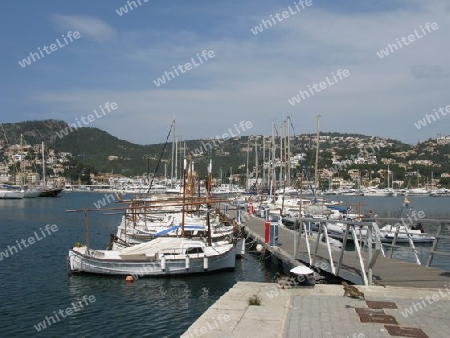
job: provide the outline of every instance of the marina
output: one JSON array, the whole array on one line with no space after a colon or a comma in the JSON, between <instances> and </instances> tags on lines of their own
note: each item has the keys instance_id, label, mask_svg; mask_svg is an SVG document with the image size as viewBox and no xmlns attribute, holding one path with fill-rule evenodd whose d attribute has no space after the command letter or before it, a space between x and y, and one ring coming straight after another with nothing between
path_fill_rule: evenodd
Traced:
<instances>
[{"instance_id":1,"label":"marina","mask_svg":"<svg viewBox=\"0 0 450 338\"><path fill-rule=\"evenodd\" d=\"M48 0L43 4L28 0L5 2L1 24L4 44L0 132L0 295L1 337L72 337L243 338L340 337L345 338L400 337L449 337L450 280L450 107L448 103L449 67L448 26L449 0L419 1L226 1L168 1L128 0L67 2ZM44 57L66 45L55 57Z\"/></svg>"},{"instance_id":2,"label":"marina","mask_svg":"<svg viewBox=\"0 0 450 338\"><path fill-rule=\"evenodd\" d=\"M1 241L8 255L13 250L13 255L5 256L5 250L2 254L2 262L7 268L1 272L15 275L17 283L8 285L1 293L9 308L8 312L2 312L2 316L9 319L8 332L26 332L35 331L34 326L47 314L84 295L93 295L97 301L84 310L46 329L52 332L64 332L75 322L86 335L100 328L92 322L105 312L104 306L109 303L111 288L118 292L111 300L128 313L135 311L161 311L161 305L168 310L160 317L178 324L169 328L164 321L155 321L136 327L127 321L128 315L121 317L111 311L111 321L101 322L105 335L112 331L142 333L152 331L155 336L177 336L186 335L199 317L210 316L208 310L216 301L239 281L270 284L253 286L250 298L259 287L266 287L271 290L278 285L272 281L277 273L286 274L292 266L309 265L314 271L317 278L311 297L332 297L325 287L339 287L330 283L339 283L343 279L363 286L365 294L370 296L373 288L407 288L413 288L434 290L448 283L448 264L445 256L436 255L430 268L418 265L411 254L405 255L402 248L394 248L394 256L404 260L392 259L379 255L372 271L373 283L365 283L357 253L354 248L346 252L338 273L333 274L332 265L336 271L341 251L337 245L328 251L327 245L320 241L316 254L314 247L318 240L309 239L310 253L316 260L311 261L305 246L306 242L293 235L294 231L283 226L278 229L277 246L265 246L265 221L260 217L243 215L242 225L248 235L245 258L236 260L234 270L197 275L166 278L144 278L144 270L133 272L138 278L131 284L125 281L126 272L120 276L67 276L66 258L67 250L78 242L85 242L85 225L83 213L68 213L63 210L77 208L82 211L96 202L104 196L99 193L66 191L57 199L37 199L3 200L0 205L5 212L1 224L9 229L6 236ZM112 210L89 212L89 246L95 248L106 248L108 244L108 234L116 232L122 220L124 206L115 202L109 208L120 208L119 213ZM12 248L17 238L25 238L51 221L59 230L35 243L32 248L24 248L16 253ZM387 197L357 197L362 204L368 204L382 216L387 219L397 213L397 206ZM430 217L440 217L444 219L447 215L442 207L445 198L413 198L412 204L420 203L421 209ZM27 316L21 318L21 324L14 320L22 310L20 306L14 305L23 292L32 295L35 289L39 291L24 308L29 308ZM37 273L47 276L42 282L24 288L26 279ZM286 330L296 324L287 324L292 317L284 306L279 318ZM448 240L442 237L436 251L445 251L448 246ZM267 321L267 331L279 329L275 321ZM36 308L34 304L42 301L42 297L50 297L43 308ZM428 255L419 252L418 257L426 266ZM265 252L258 252L255 248L258 240ZM426 231L433 233L425 219L423 223ZM232 218L234 212L231 202L228 213ZM357 330L358 322L352 322L350 328ZM217 323L211 322L209 326L220 325L220 320L215 316ZM355 203L354 196L346 203ZM55 297L55 290L59 290L60 297ZM367 260L366 254L362 253L363 261ZM296 261L292 256L297 249ZM333 265L329 264L330 251ZM241 331L236 325L236 335ZM396 201L402 201L402 197L397 197ZM187 268L183 259L183 269ZM443 236L447 229L442 229ZM14 285L22 285L20 289Z\"/></svg>"}]
</instances>

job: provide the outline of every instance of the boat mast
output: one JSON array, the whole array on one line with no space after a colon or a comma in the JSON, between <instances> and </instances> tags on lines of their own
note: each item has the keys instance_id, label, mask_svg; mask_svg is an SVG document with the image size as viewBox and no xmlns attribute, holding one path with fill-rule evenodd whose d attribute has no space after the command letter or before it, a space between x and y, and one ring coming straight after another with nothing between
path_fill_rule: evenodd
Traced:
<instances>
[{"instance_id":1,"label":"boat mast","mask_svg":"<svg viewBox=\"0 0 450 338\"><path fill-rule=\"evenodd\" d=\"M315 166L315 170L314 187L315 185L314 194L314 201L317 202L317 198L318 180L318 161L319 151L319 147L320 141L319 143L320 127L320 120L321 116L319 115L317 115L317 122L316 141L316 149Z\"/></svg>"},{"instance_id":2,"label":"boat mast","mask_svg":"<svg viewBox=\"0 0 450 338\"><path fill-rule=\"evenodd\" d=\"M25 167L23 161L23 134L21 134L20 137L20 162L22 178L21 179L21 184L22 188L24 187L25 183Z\"/></svg>"},{"instance_id":3,"label":"boat mast","mask_svg":"<svg viewBox=\"0 0 450 338\"><path fill-rule=\"evenodd\" d=\"M280 163L279 180L279 184L280 188L283 187L283 182L284 178L283 171L284 166L283 143L284 125L282 122L282 124L280 127Z\"/></svg>"},{"instance_id":4,"label":"boat mast","mask_svg":"<svg viewBox=\"0 0 450 338\"><path fill-rule=\"evenodd\" d=\"M232 192L233 190L233 180L232 171L232 167L230 167L230 171L229 184L229 191Z\"/></svg>"},{"instance_id":5,"label":"boat mast","mask_svg":"<svg viewBox=\"0 0 450 338\"><path fill-rule=\"evenodd\" d=\"M283 192L282 193L282 203L280 213L281 217L284 209L284 205L286 186L286 178L287 170L286 163L287 165L286 156L286 120L284 120L282 126L282 133L283 133L279 139L283 140L284 138L284 146L282 140L281 144L282 152L281 160L280 173L282 173L282 170L284 166L284 175L282 175Z\"/></svg>"},{"instance_id":6,"label":"boat mast","mask_svg":"<svg viewBox=\"0 0 450 338\"><path fill-rule=\"evenodd\" d=\"M171 170L171 188L173 188L174 171L175 163L174 165L175 159L175 118L173 121L173 136L172 149L172 153Z\"/></svg>"},{"instance_id":7,"label":"boat mast","mask_svg":"<svg viewBox=\"0 0 450 338\"><path fill-rule=\"evenodd\" d=\"M211 192L212 178L212 161L210 158L210 161L209 165L207 169L208 174L207 179L207 199L206 197L207 203L207 212L206 217L208 236L208 246L212 246L211 232L210 221L210 212L211 206L209 202L210 192Z\"/></svg>"},{"instance_id":8,"label":"boat mast","mask_svg":"<svg viewBox=\"0 0 450 338\"><path fill-rule=\"evenodd\" d=\"M271 147L272 145L271 158L272 164L271 168L270 195L271 199L272 197L272 190L275 191L276 187L276 183L275 178L276 180L275 171L276 170L275 163L276 158L275 147L275 127L273 119L272 122L272 142Z\"/></svg>"},{"instance_id":9,"label":"boat mast","mask_svg":"<svg viewBox=\"0 0 450 338\"><path fill-rule=\"evenodd\" d=\"M388 160L387 166L388 170L387 168L387 187L389 190L390 186L390 182L389 184L390 176L389 166L389 162Z\"/></svg>"},{"instance_id":10,"label":"boat mast","mask_svg":"<svg viewBox=\"0 0 450 338\"><path fill-rule=\"evenodd\" d=\"M265 170L265 151L265 136L263 134L263 156L262 173L262 187L264 188L266 183Z\"/></svg>"},{"instance_id":11,"label":"boat mast","mask_svg":"<svg viewBox=\"0 0 450 338\"><path fill-rule=\"evenodd\" d=\"M255 175L256 179L255 180L256 194L258 194L258 177L259 173L258 168L258 149L257 138L255 138Z\"/></svg>"},{"instance_id":12,"label":"boat mast","mask_svg":"<svg viewBox=\"0 0 450 338\"><path fill-rule=\"evenodd\" d=\"M183 178L183 193L182 212L181 231L181 237L184 237L184 232L185 214L185 210L186 192L186 177L187 161L185 157L184 161Z\"/></svg>"},{"instance_id":13,"label":"boat mast","mask_svg":"<svg viewBox=\"0 0 450 338\"><path fill-rule=\"evenodd\" d=\"M247 179L246 186L246 190L249 191L249 159L249 146L250 148L249 139L247 142L247 149L246 166L246 181Z\"/></svg>"},{"instance_id":14,"label":"boat mast","mask_svg":"<svg viewBox=\"0 0 450 338\"><path fill-rule=\"evenodd\" d=\"M42 156L42 164L43 180L43 186L46 187L46 182L45 167L44 150L44 142L42 142L42 148L41 146Z\"/></svg>"},{"instance_id":15,"label":"boat mast","mask_svg":"<svg viewBox=\"0 0 450 338\"><path fill-rule=\"evenodd\" d=\"M288 185L290 188L291 184L291 166L290 162L291 156L291 139L290 134L291 118L289 115L287 118L288 123L287 124L287 164L288 162L287 171L287 175Z\"/></svg>"},{"instance_id":16,"label":"boat mast","mask_svg":"<svg viewBox=\"0 0 450 338\"><path fill-rule=\"evenodd\" d=\"M178 180L178 140L179 139L175 138L175 170L174 168L175 174L175 182L179 181Z\"/></svg>"}]
</instances>

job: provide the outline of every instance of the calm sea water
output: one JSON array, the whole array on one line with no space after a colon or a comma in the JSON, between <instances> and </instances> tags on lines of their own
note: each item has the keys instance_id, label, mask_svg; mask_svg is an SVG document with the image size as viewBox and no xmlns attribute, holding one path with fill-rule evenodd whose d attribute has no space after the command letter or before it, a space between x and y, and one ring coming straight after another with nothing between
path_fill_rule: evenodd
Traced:
<instances>
[{"instance_id":1,"label":"calm sea water","mask_svg":"<svg viewBox=\"0 0 450 338\"><path fill-rule=\"evenodd\" d=\"M123 278L95 276L67 276L66 259L69 248L79 241L85 244L84 213L66 213L65 209L94 208L93 203L104 195L93 193L63 193L61 197L14 200L0 200L0 251L4 252L14 245L19 250L8 257L3 256L0 262L0 279L2 283L0 290L0 336L7 337L31 336L54 337L70 336L83 337L143 336L148 337L178 337L211 305L239 280L266 282L275 274L270 265L259 261L256 256L250 255L238 262L235 271L179 278L140 279L130 285L126 284ZM115 233L121 218L120 214L104 215L94 211L89 218L91 248L106 248L110 233ZM38 332L34 326L45 320L52 315L56 322ZM61 315L55 316L61 310L71 307L74 302L78 311L63 319ZM21 250L16 243L33 236L37 242ZM57 224L57 230L44 238L41 232L47 224ZM86 301L82 310L77 303L84 296L94 296L95 302Z\"/></svg>"},{"instance_id":2,"label":"calm sea water","mask_svg":"<svg viewBox=\"0 0 450 338\"><path fill-rule=\"evenodd\" d=\"M256 256L249 255L243 260L238 261L235 271L179 278L140 279L128 286L123 278L92 276L67 276L66 259L69 248L79 241L85 244L84 213L66 213L65 209L94 208L94 203L105 196L101 194L89 193L64 193L58 198L44 198L17 200L0 200L0 251L8 252L8 247L16 246L18 251L0 260L0 276L2 283L0 290L0 336L14 337L25 336L59 337L63 336L90 337L140 336L151 337L178 337L212 304L238 281L269 282L273 276L275 267L258 260ZM110 233L115 233L121 218L120 214L105 215L99 212L91 212L89 219L91 247L102 249L106 247ZM397 217L404 197L336 197L340 200L352 204L363 203L365 209L371 209L381 217ZM418 210L423 210L428 218L450 218L450 198L412 198L412 205ZM81 300L83 296L94 296L95 300L67 317L56 320L55 314ZM38 332L35 327L45 319L53 315L56 322ZM37 242L20 250L16 242L33 236ZM41 231L48 224L56 224L58 230L43 238ZM436 266L449 271L450 265L447 258L435 258Z\"/></svg>"}]
</instances>

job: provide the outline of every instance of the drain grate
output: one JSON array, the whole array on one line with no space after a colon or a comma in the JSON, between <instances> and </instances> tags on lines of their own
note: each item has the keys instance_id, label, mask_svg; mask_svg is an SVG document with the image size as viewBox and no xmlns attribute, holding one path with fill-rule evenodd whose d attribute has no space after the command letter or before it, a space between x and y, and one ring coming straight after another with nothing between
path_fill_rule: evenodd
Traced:
<instances>
[{"instance_id":1,"label":"drain grate","mask_svg":"<svg viewBox=\"0 0 450 338\"><path fill-rule=\"evenodd\" d=\"M393 336L398 336L416 338L429 338L421 329L417 328L404 327L391 325L385 325L385 327L389 334Z\"/></svg>"},{"instance_id":2,"label":"drain grate","mask_svg":"<svg viewBox=\"0 0 450 338\"><path fill-rule=\"evenodd\" d=\"M383 309L379 309L361 308L354 308L357 314L365 314L369 315L374 314L386 314Z\"/></svg>"},{"instance_id":3,"label":"drain grate","mask_svg":"<svg viewBox=\"0 0 450 338\"><path fill-rule=\"evenodd\" d=\"M374 323L389 324L398 325L398 323L396 320L396 318L390 315L383 314L379 313L371 313L369 314L365 313L363 314L359 314L360 320L361 322Z\"/></svg>"},{"instance_id":4,"label":"drain grate","mask_svg":"<svg viewBox=\"0 0 450 338\"><path fill-rule=\"evenodd\" d=\"M369 308L376 309L390 308L391 309L397 309L397 305L393 302L383 301L366 301L366 305L367 304Z\"/></svg>"}]
</instances>

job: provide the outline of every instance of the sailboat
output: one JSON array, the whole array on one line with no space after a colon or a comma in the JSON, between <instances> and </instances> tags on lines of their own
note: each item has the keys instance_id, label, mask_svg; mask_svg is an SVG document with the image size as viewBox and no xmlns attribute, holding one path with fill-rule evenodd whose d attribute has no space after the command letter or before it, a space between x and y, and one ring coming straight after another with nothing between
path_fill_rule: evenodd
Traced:
<instances>
[{"instance_id":1,"label":"sailboat","mask_svg":"<svg viewBox=\"0 0 450 338\"><path fill-rule=\"evenodd\" d=\"M158 237L150 241L119 250L92 250L89 246L87 235L86 245L78 245L69 250L68 261L68 268L70 273L84 273L114 275L157 276L188 275L234 268L236 259L236 248L234 244L228 242L212 245L209 217L209 210L206 214L209 235L207 240L185 238L185 214L187 210L186 195L186 172L187 163L185 158L183 176L183 195L181 229L181 237ZM206 199L206 205L210 210L209 192Z\"/></svg>"},{"instance_id":2,"label":"sailboat","mask_svg":"<svg viewBox=\"0 0 450 338\"><path fill-rule=\"evenodd\" d=\"M44 143L45 142L42 142L41 151L42 149L42 160L43 180L43 184L42 189L39 194L38 197L56 197L62 192L63 188L49 187L48 187L46 182L45 165Z\"/></svg>"}]
</instances>

